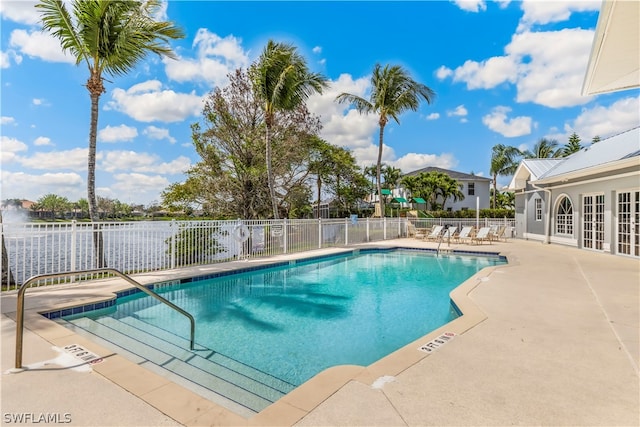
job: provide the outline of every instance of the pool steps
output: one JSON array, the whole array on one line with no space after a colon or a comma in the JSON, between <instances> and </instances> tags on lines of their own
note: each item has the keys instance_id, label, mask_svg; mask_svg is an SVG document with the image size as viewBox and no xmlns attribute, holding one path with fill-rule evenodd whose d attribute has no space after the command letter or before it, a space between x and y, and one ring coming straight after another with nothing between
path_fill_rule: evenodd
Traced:
<instances>
[{"instance_id":1,"label":"pool steps","mask_svg":"<svg viewBox=\"0 0 640 427\"><path fill-rule=\"evenodd\" d=\"M85 317L68 320L66 326L79 332L89 333L117 347L119 352L131 354L137 358L136 363L150 362L152 366L144 365L166 377L177 380L181 385L190 386L189 382L197 386L192 388L194 392L205 390L204 397L211 398L218 403L238 412L237 404L249 410L244 416L259 412L292 390L295 386L263 372L259 371L207 348L197 345L194 351L188 350L189 341L130 316L119 319L105 317L96 321Z\"/></svg>"}]
</instances>

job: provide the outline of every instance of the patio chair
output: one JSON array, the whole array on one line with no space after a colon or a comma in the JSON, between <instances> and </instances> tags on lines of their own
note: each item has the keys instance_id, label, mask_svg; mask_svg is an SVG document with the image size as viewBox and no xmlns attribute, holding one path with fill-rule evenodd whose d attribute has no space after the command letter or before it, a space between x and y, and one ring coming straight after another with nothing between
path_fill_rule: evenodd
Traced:
<instances>
[{"instance_id":1,"label":"patio chair","mask_svg":"<svg viewBox=\"0 0 640 427\"><path fill-rule=\"evenodd\" d=\"M442 240L450 240L454 239L454 236L457 230L457 226L449 226L444 232L441 237L442 237Z\"/></svg>"},{"instance_id":2,"label":"patio chair","mask_svg":"<svg viewBox=\"0 0 640 427\"><path fill-rule=\"evenodd\" d=\"M480 244L484 242L484 241L488 241L491 245L491 242L490 227L483 227L478 230L479 231L475 234L476 235L472 237L471 242L474 243L474 242Z\"/></svg>"},{"instance_id":3,"label":"patio chair","mask_svg":"<svg viewBox=\"0 0 640 427\"><path fill-rule=\"evenodd\" d=\"M459 233L457 233L454 237L454 241L458 243L471 242L472 236L472 235L474 228L473 226L464 226Z\"/></svg>"},{"instance_id":4,"label":"patio chair","mask_svg":"<svg viewBox=\"0 0 640 427\"><path fill-rule=\"evenodd\" d=\"M413 237L417 235L417 230L414 224L410 222L408 224L407 233L407 237Z\"/></svg>"},{"instance_id":5,"label":"patio chair","mask_svg":"<svg viewBox=\"0 0 640 427\"><path fill-rule=\"evenodd\" d=\"M424 237L424 240L431 241L431 240L435 241L439 239L441 234L444 227L445 226L439 225L435 225L437 226L434 226L430 233Z\"/></svg>"},{"instance_id":6,"label":"patio chair","mask_svg":"<svg viewBox=\"0 0 640 427\"><path fill-rule=\"evenodd\" d=\"M507 227L505 226L501 226L495 231L490 232L491 240L498 241L502 239L506 242L506 231Z\"/></svg>"}]
</instances>

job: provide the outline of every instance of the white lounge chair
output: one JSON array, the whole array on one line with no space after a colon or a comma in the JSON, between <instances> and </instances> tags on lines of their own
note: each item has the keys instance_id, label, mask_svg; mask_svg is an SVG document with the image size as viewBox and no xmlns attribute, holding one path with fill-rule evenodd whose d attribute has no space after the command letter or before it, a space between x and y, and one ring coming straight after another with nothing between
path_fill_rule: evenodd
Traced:
<instances>
[{"instance_id":1,"label":"white lounge chair","mask_svg":"<svg viewBox=\"0 0 640 427\"><path fill-rule=\"evenodd\" d=\"M472 243L475 242L479 244L483 243L484 241L488 241L491 245L491 242L490 227L483 227L478 230L478 231L475 236L472 237Z\"/></svg>"},{"instance_id":2,"label":"white lounge chair","mask_svg":"<svg viewBox=\"0 0 640 427\"><path fill-rule=\"evenodd\" d=\"M444 227L445 226L438 225L436 226L434 226L434 227L430 233L424 237L424 240L438 240L442 231Z\"/></svg>"},{"instance_id":3,"label":"white lounge chair","mask_svg":"<svg viewBox=\"0 0 640 427\"><path fill-rule=\"evenodd\" d=\"M458 234L454 236L454 240L459 243L462 243L466 241L471 241L472 235L474 228L473 226L464 226Z\"/></svg>"},{"instance_id":4,"label":"white lounge chair","mask_svg":"<svg viewBox=\"0 0 640 427\"><path fill-rule=\"evenodd\" d=\"M454 238L454 234L455 234L457 230L457 226L450 226L450 227L446 229L444 233L442 235L442 240L449 240Z\"/></svg>"}]
</instances>

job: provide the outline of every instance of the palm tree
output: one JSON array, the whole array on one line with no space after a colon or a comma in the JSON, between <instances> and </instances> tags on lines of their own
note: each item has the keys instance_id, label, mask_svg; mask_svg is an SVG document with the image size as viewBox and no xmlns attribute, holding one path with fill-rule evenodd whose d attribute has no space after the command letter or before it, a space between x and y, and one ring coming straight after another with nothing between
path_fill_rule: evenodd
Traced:
<instances>
[{"instance_id":1,"label":"palm tree","mask_svg":"<svg viewBox=\"0 0 640 427\"><path fill-rule=\"evenodd\" d=\"M349 103L354 105L359 113L374 113L378 115L379 132L378 155L376 168L377 190L381 215L384 215L384 207L381 192L381 170L384 129L391 117L399 124L399 115L407 110L417 111L420 103L420 99L424 99L429 105L435 97L435 92L430 88L412 79L407 71L400 66L393 66L376 64L371 77L371 93L368 100L357 95L342 92L336 99L339 103Z\"/></svg>"},{"instance_id":2,"label":"palm tree","mask_svg":"<svg viewBox=\"0 0 640 427\"><path fill-rule=\"evenodd\" d=\"M88 66L89 76L86 86L90 96L91 104L87 181L89 214L92 221L98 221L97 203L95 193L95 171L98 116L100 96L105 92L103 73L115 76L121 76L129 72L149 53L176 58L168 44L170 40L184 37L183 32L171 22L154 20L154 16L161 6L160 0L131 1L95 0L91 1L73 0L68 10L67 3L61 0L41 0L36 6L40 10L43 29L59 39L63 50L73 55L77 65L84 62ZM96 232L94 242L99 267L103 265L102 254L101 233Z\"/></svg>"},{"instance_id":3,"label":"palm tree","mask_svg":"<svg viewBox=\"0 0 640 427\"><path fill-rule=\"evenodd\" d=\"M492 149L490 172L493 178L493 202L492 207L495 209L497 205L497 177L501 175L510 175L514 173L518 166L517 158L522 156L522 152L515 147L510 146L506 146L502 144L497 144Z\"/></svg>"},{"instance_id":4,"label":"palm tree","mask_svg":"<svg viewBox=\"0 0 640 427\"><path fill-rule=\"evenodd\" d=\"M278 110L290 111L294 110L304 103L309 96L315 93L322 93L323 89L328 86L327 79L320 74L310 72L304 59L297 51L296 47L290 44L279 43L269 40L264 50L258 60L254 65L251 72L255 91L264 103L266 131L265 135L267 178L273 210L273 219L279 219L278 204L275 191L275 184L272 167L271 140L271 132Z\"/></svg>"},{"instance_id":5,"label":"palm tree","mask_svg":"<svg viewBox=\"0 0 640 427\"><path fill-rule=\"evenodd\" d=\"M444 173L440 177L440 185L439 189L440 195L443 197L442 210L445 210L445 204L448 199L451 198L453 203L454 203L460 200L464 200L465 196L462 190L462 185L455 179Z\"/></svg>"},{"instance_id":6,"label":"palm tree","mask_svg":"<svg viewBox=\"0 0 640 427\"><path fill-rule=\"evenodd\" d=\"M541 138L534 146L532 153L528 151L524 154L526 158L536 158L541 159L562 157L562 148L558 148L559 143L555 140L549 140L545 138Z\"/></svg>"}]
</instances>

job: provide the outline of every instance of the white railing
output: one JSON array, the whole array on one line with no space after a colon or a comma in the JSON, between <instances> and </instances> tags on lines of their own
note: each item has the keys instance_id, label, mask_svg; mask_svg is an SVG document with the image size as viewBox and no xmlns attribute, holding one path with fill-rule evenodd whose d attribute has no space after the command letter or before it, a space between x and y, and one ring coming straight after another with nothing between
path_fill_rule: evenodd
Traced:
<instances>
[{"instance_id":1,"label":"white railing","mask_svg":"<svg viewBox=\"0 0 640 427\"><path fill-rule=\"evenodd\" d=\"M406 236L407 223L405 218L371 219L367 218L347 219L297 220L176 221L146 221L87 223L74 221L65 223L1 223L5 254L0 261L3 271L2 290L16 289L32 276L109 267L130 274L208 264L230 260L269 256L397 238ZM99 263L94 246L94 237L97 230L103 236L103 263ZM36 284L40 286L54 283L53 278Z\"/></svg>"},{"instance_id":2,"label":"white railing","mask_svg":"<svg viewBox=\"0 0 640 427\"><path fill-rule=\"evenodd\" d=\"M300 219L286 220L180 221L145 221L88 223L75 221L62 223L0 223L4 245L0 266L3 270L1 290L14 290L33 276L110 267L129 274L172 269L189 266L203 265L232 260L261 257L407 237L408 220L404 218L389 218L379 219L365 218L353 219L340 219L304 220ZM433 218L411 219L416 228L429 228L435 225L477 225L475 219ZM94 246L94 235L97 229L101 233L103 241L103 264L98 263ZM506 225L513 229L514 219L483 219L479 219L479 226ZM41 286L54 283L53 278L35 284Z\"/></svg>"}]
</instances>

